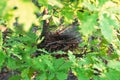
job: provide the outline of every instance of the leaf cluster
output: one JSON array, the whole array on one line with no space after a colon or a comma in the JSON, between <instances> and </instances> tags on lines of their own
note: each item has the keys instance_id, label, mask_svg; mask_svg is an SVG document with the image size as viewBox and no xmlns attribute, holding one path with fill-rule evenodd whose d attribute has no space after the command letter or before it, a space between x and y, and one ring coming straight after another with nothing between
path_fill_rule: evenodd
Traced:
<instances>
[{"instance_id":1,"label":"leaf cluster","mask_svg":"<svg viewBox=\"0 0 120 80\"><path fill-rule=\"evenodd\" d=\"M71 69L73 76L77 76L77 80L119 80L120 72L120 10L120 4L119 0L63 0L31 0L33 1L25 0L1 0L0 3L1 7L0 8L0 60L0 76L4 76L2 73L9 77L10 74L9 80L21 80L19 79L28 80L65 80L70 77L69 72ZM73 51L63 52L61 51L49 52L44 49L38 49L37 46L38 43L42 42L42 39L39 38L42 30L43 21L49 19L50 22L49 26L53 31L58 30L65 28L74 23L74 24L79 24L77 30L81 37L82 41L77 49ZM58 58L55 57L56 54L65 54L68 56L62 57L58 56ZM46 7L48 10L48 15L43 15L43 12ZM84 55L80 57L74 55L81 54ZM3 32L3 27L8 28ZM75 21L77 18L77 23ZM37 56L34 54L38 54ZM0 79L4 79L2 78L0 77Z\"/></svg>"}]
</instances>

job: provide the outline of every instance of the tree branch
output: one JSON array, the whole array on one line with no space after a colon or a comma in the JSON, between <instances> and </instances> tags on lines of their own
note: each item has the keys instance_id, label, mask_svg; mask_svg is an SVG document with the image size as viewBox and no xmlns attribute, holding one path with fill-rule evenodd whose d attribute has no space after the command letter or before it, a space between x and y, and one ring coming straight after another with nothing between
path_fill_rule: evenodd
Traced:
<instances>
[{"instance_id":1,"label":"tree branch","mask_svg":"<svg viewBox=\"0 0 120 80\"><path fill-rule=\"evenodd\" d=\"M40 38L45 37L47 36L49 25L49 20L47 19L48 20L43 20L43 28L42 32L40 36ZM43 15L47 15L48 13L48 9L46 7L43 12Z\"/></svg>"}]
</instances>

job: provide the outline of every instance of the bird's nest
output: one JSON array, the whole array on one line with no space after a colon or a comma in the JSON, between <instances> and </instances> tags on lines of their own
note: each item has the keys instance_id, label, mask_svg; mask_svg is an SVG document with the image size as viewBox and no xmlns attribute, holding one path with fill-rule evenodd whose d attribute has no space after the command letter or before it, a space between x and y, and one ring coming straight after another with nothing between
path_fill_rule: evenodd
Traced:
<instances>
[{"instance_id":1,"label":"bird's nest","mask_svg":"<svg viewBox=\"0 0 120 80\"><path fill-rule=\"evenodd\" d=\"M77 35L73 35L74 33L73 34L71 33L68 34L69 33L65 34L67 33L63 33L65 32L61 33L53 32L55 33L51 33L47 34L47 35L44 39L38 46L38 48L43 48L50 52L58 51L59 50L66 51L71 50L72 51L76 48L77 48L80 41L78 37L75 36Z\"/></svg>"}]
</instances>

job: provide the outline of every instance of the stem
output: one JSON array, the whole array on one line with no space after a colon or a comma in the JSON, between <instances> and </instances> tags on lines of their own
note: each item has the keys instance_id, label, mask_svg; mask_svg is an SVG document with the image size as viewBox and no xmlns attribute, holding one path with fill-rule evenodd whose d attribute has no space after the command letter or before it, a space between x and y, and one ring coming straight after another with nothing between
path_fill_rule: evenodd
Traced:
<instances>
[{"instance_id":1,"label":"stem","mask_svg":"<svg viewBox=\"0 0 120 80\"><path fill-rule=\"evenodd\" d=\"M47 36L49 25L49 20L47 19L48 20L43 20L43 28L40 38L45 37ZM43 15L47 15L48 13L48 9L46 7L43 12Z\"/></svg>"}]
</instances>

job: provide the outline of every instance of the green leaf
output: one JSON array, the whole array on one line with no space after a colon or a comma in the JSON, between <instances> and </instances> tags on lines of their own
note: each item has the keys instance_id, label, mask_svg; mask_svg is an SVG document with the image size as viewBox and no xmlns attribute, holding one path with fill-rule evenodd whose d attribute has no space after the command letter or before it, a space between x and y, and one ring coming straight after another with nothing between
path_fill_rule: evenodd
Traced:
<instances>
[{"instance_id":1,"label":"green leaf","mask_svg":"<svg viewBox=\"0 0 120 80\"><path fill-rule=\"evenodd\" d=\"M108 67L116 70L120 72L120 62L119 61L111 60L108 62Z\"/></svg>"},{"instance_id":2,"label":"green leaf","mask_svg":"<svg viewBox=\"0 0 120 80\"><path fill-rule=\"evenodd\" d=\"M55 72L51 72L47 74L47 76L48 80L54 80L55 78Z\"/></svg>"},{"instance_id":3,"label":"green leaf","mask_svg":"<svg viewBox=\"0 0 120 80\"><path fill-rule=\"evenodd\" d=\"M81 26L80 24L81 32L84 34L82 35L87 35L92 34L92 32L96 30L95 27L97 23L98 14L96 13L93 14L89 16L84 16L85 18L85 20L81 20Z\"/></svg>"},{"instance_id":4,"label":"green leaf","mask_svg":"<svg viewBox=\"0 0 120 80\"><path fill-rule=\"evenodd\" d=\"M30 2L30 0L21 0L24 2Z\"/></svg>"},{"instance_id":5,"label":"green leaf","mask_svg":"<svg viewBox=\"0 0 120 80\"><path fill-rule=\"evenodd\" d=\"M1 49L0 52L0 69L2 65L3 67L3 63L5 60L5 55L2 51Z\"/></svg>"},{"instance_id":6,"label":"green leaf","mask_svg":"<svg viewBox=\"0 0 120 80\"><path fill-rule=\"evenodd\" d=\"M12 55L20 60L22 60L22 57L20 55L16 54L12 54Z\"/></svg>"},{"instance_id":7,"label":"green leaf","mask_svg":"<svg viewBox=\"0 0 120 80\"><path fill-rule=\"evenodd\" d=\"M67 77L67 73L61 72L57 72L56 74L57 80L65 80Z\"/></svg>"},{"instance_id":8,"label":"green leaf","mask_svg":"<svg viewBox=\"0 0 120 80\"><path fill-rule=\"evenodd\" d=\"M55 70L54 69L52 62L48 60L44 60L44 61L48 66L51 70Z\"/></svg>"},{"instance_id":9,"label":"green leaf","mask_svg":"<svg viewBox=\"0 0 120 80\"><path fill-rule=\"evenodd\" d=\"M54 22L57 26L61 23L60 22L59 18L58 18L54 16L52 16L52 18Z\"/></svg>"},{"instance_id":10,"label":"green leaf","mask_svg":"<svg viewBox=\"0 0 120 80\"><path fill-rule=\"evenodd\" d=\"M53 63L55 68L57 69L55 70L59 70L59 67L61 67L62 63L63 65L65 60L62 58L58 59L55 59Z\"/></svg>"},{"instance_id":11,"label":"green leaf","mask_svg":"<svg viewBox=\"0 0 120 80\"><path fill-rule=\"evenodd\" d=\"M112 79L116 80L120 80L120 71L117 71L113 69L109 69L107 73L105 73L105 77L108 79L105 80L114 80Z\"/></svg>"},{"instance_id":12,"label":"green leaf","mask_svg":"<svg viewBox=\"0 0 120 80\"><path fill-rule=\"evenodd\" d=\"M46 73L41 73L43 74L38 75L36 79L39 80L46 80L47 76L46 77Z\"/></svg>"},{"instance_id":13,"label":"green leaf","mask_svg":"<svg viewBox=\"0 0 120 80\"><path fill-rule=\"evenodd\" d=\"M31 1L27 2L29 1L25 2L21 0L9 0L8 3L8 7L7 5L8 11L6 11L6 13L10 13L12 14L8 16L12 17L8 20L8 24L11 29L14 30L13 23L15 22L15 18L18 17L18 20L19 24L24 24L23 30L26 31L28 31L31 27L31 26L35 21L36 23L36 19L37 21L35 14L34 16L34 12L37 8L33 5L35 4L31 3ZM17 8L16 10L11 10L15 5ZM20 25L19 27L21 27Z\"/></svg>"},{"instance_id":14,"label":"green leaf","mask_svg":"<svg viewBox=\"0 0 120 80\"><path fill-rule=\"evenodd\" d=\"M54 70L54 68L52 60L50 56L48 55L44 55L46 56L42 56L43 62L47 65L49 69Z\"/></svg>"},{"instance_id":15,"label":"green leaf","mask_svg":"<svg viewBox=\"0 0 120 80\"><path fill-rule=\"evenodd\" d=\"M58 69L61 70L68 70L71 66L72 63L69 61L64 62Z\"/></svg>"},{"instance_id":16,"label":"green leaf","mask_svg":"<svg viewBox=\"0 0 120 80\"><path fill-rule=\"evenodd\" d=\"M108 16L105 14L103 14L103 16L102 20L106 22L107 22L107 24L117 30L118 28L119 30L120 26L117 20L111 17L112 16Z\"/></svg>"},{"instance_id":17,"label":"green leaf","mask_svg":"<svg viewBox=\"0 0 120 80\"><path fill-rule=\"evenodd\" d=\"M69 51L68 54L69 60L74 63L76 62L76 58L75 57L71 51Z\"/></svg>"},{"instance_id":18,"label":"green leaf","mask_svg":"<svg viewBox=\"0 0 120 80\"><path fill-rule=\"evenodd\" d=\"M0 29L0 51L2 49L3 39L2 35L3 37L2 32L2 31Z\"/></svg>"},{"instance_id":19,"label":"green leaf","mask_svg":"<svg viewBox=\"0 0 120 80\"><path fill-rule=\"evenodd\" d=\"M106 2L109 0L106 0L102 1L104 0L99 0L99 4L98 4L101 9L101 5L102 7L105 3Z\"/></svg>"},{"instance_id":20,"label":"green leaf","mask_svg":"<svg viewBox=\"0 0 120 80\"><path fill-rule=\"evenodd\" d=\"M106 14L102 14L100 17L100 22L99 20L100 26L100 27L102 34L107 41L112 44L114 48L118 55L120 55L120 51L119 46L120 46L120 42L118 38L117 33L115 29L116 29L120 28L116 26L119 24L115 23L115 21L113 21L112 16L110 16ZM110 18L109 19L109 17L110 17ZM111 23L111 21L112 21L112 22Z\"/></svg>"},{"instance_id":21,"label":"green leaf","mask_svg":"<svg viewBox=\"0 0 120 80\"><path fill-rule=\"evenodd\" d=\"M0 3L0 15L1 13L0 17L3 17L3 13L5 10L4 9L6 8L7 0L1 0Z\"/></svg>"},{"instance_id":22,"label":"green leaf","mask_svg":"<svg viewBox=\"0 0 120 80\"><path fill-rule=\"evenodd\" d=\"M108 17L107 14L103 14L103 18L100 18L100 23L99 21L100 25L101 31L103 35L108 42L111 42L115 40L115 36L113 30L115 29L112 29L112 27L114 24L113 25L110 23L113 23L115 21L111 22L111 21Z\"/></svg>"},{"instance_id":23,"label":"green leaf","mask_svg":"<svg viewBox=\"0 0 120 80\"><path fill-rule=\"evenodd\" d=\"M15 59L9 58L8 57L8 61L7 66L11 69L15 70L17 67Z\"/></svg>"},{"instance_id":24,"label":"green leaf","mask_svg":"<svg viewBox=\"0 0 120 80\"><path fill-rule=\"evenodd\" d=\"M42 57L40 57L32 59L33 68L38 70L45 71L46 67L45 69L46 66L42 59L40 58ZM42 66L41 67L41 65L42 65Z\"/></svg>"},{"instance_id":25,"label":"green leaf","mask_svg":"<svg viewBox=\"0 0 120 80\"><path fill-rule=\"evenodd\" d=\"M46 20L50 18L52 16L50 15L44 15L42 19L42 20Z\"/></svg>"},{"instance_id":26,"label":"green leaf","mask_svg":"<svg viewBox=\"0 0 120 80\"><path fill-rule=\"evenodd\" d=\"M94 70L93 69L94 73L99 73L97 74L104 72L102 71L106 70L105 64L104 66L102 63L95 63L97 64L93 64L93 68L98 70L99 71Z\"/></svg>"},{"instance_id":27,"label":"green leaf","mask_svg":"<svg viewBox=\"0 0 120 80\"><path fill-rule=\"evenodd\" d=\"M72 23L74 16L74 10L73 12L72 8L66 7L62 9L61 14L63 16L64 16L66 24L67 23Z\"/></svg>"},{"instance_id":28,"label":"green leaf","mask_svg":"<svg viewBox=\"0 0 120 80\"><path fill-rule=\"evenodd\" d=\"M48 4L52 6L56 6L60 8L63 8L63 5L57 0L48 0Z\"/></svg>"},{"instance_id":29,"label":"green leaf","mask_svg":"<svg viewBox=\"0 0 120 80\"><path fill-rule=\"evenodd\" d=\"M96 11L97 9L98 8L94 5L89 3L90 2L84 1L83 3L84 7L88 8L90 11Z\"/></svg>"},{"instance_id":30,"label":"green leaf","mask_svg":"<svg viewBox=\"0 0 120 80\"><path fill-rule=\"evenodd\" d=\"M82 68L80 69L81 68L77 68L76 71L78 78L78 80L89 80L88 76L85 76L89 73L85 72L87 71Z\"/></svg>"},{"instance_id":31,"label":"green leaf","mask_svg":"<svg viewBox=\"0 0 120 80\"><path fill-rule=\"evenodd\" d=\"M22 78L19 76L15 75L11 77L10 76L9 80L20 80Z\"/></svg>"},{"instance_id":32,"label":"green leaf","mask_svg":"<svg viewBox=\"0 0 120 80\"><path fill-rule=\"evenodd\" d=\"M47 6L48 4L48 0L38 0L38 3L41 5Z\"/></svg>"},{"instance_id":33,"label":"green leaf","mask_svg":"<svg viewBox=\"0 0 120 80\"><path fill-rule=\"evenodd\" d=\"M21 75L22 78L28 78L29 68L25 68L27 69L23 69Z\"/></svg>"},{"instance_id":34,"label":"green leaf","mask_svg":"<svg viewBox=\"0 0 120 80\"><path fill-rule=\"evenodd\" d=\"M81 12L77 12L77 16L83 23L87 18L88 16L89 18L89 12L85 11L84 13Z\"/></svg>"}]
</instances>

